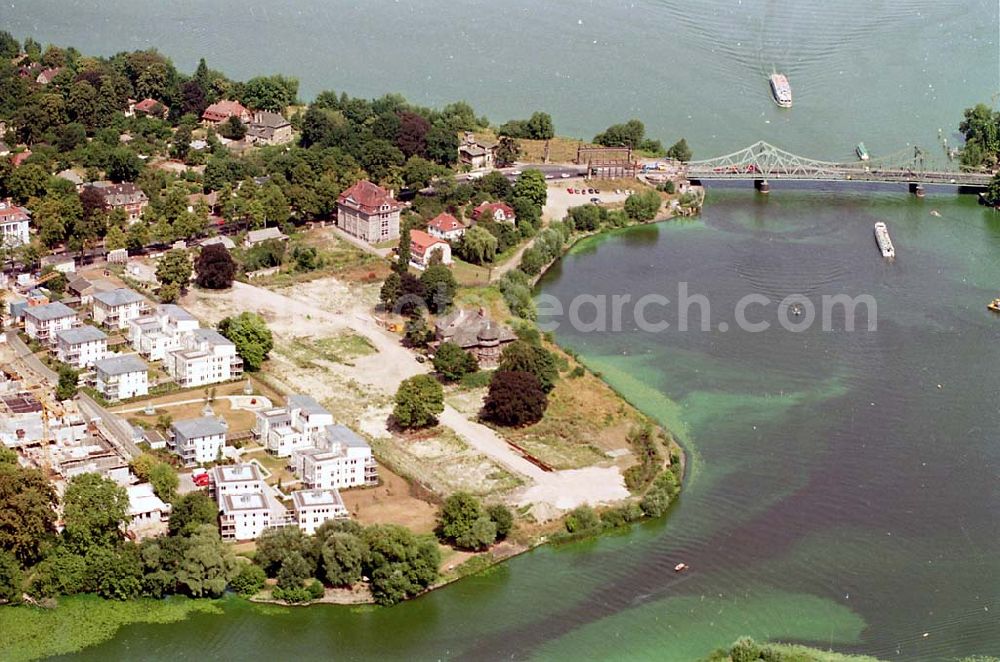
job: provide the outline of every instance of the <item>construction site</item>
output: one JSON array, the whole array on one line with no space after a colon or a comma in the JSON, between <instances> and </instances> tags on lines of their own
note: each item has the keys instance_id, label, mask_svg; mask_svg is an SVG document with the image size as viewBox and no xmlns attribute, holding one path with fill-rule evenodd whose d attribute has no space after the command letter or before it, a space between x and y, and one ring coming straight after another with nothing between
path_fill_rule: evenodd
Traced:
<instances>
[{"instance_id":1,"label":"construction site","mask_svg":"<svg viewBox=\"0 0 1000 662\"><path fill-rule=\"evenodd\" d=\"M8 333L0 337L0 444L17 453L20 463L41 469L49 478L60 494L67 480L82 473L95 472L124 484L129 480L129 462L140 453L132 438L131 427L118 417L105 410L82 393L75 400L57 401L54 384L42 370L32 369L18 350L19 341Z\"/></svg>"}]
</instances>

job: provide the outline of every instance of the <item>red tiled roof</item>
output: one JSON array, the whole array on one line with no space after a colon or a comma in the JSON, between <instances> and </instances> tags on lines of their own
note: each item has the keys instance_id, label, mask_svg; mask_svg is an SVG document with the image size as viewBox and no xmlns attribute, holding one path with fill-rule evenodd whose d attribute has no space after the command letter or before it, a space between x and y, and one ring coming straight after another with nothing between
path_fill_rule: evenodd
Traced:
<instances>
[{"instance_id":1,"label":"red tiled roof","mask_svg":"<svg viewBox=\"0 0 1000 662\"><path fill-rule=\"evenodd\" d=\"M411 252L415 252L421 255L426 254L427 250L438 244L448 245L444 240L434 237L421 230L411 230L410 236L411 244Z\"/></svg>"},{"instance_id":2,"label":"red tiled roof","mask_svg":"<svg viewBox=\"0 0 1000 662\"><path fill-rule=\"evenodd\" d=\"M135 109L139 111L147 113L152 112L157 105L163 106L156 100L151 98L147 98L135 104Z\"/></svg>"},{"instance_id":3,"label":"red tiled roof","mask_svg":"<svg viewBox=\"0 0 1000 662\"><path fill-rule=\"evenodd\" d=\"M232 116L240 117L248 112L246 108L237 101L227 100L223 100L210 105L206 108L202 115L202 119L215 122L223 121Z\"/></svg>"},{"instance_id":4,"label":"red tiled roof","mask_svg":"<svg viewBox=\"0 0 1000 662\"><path fill-rule=\"evenodd\" d=\"M428 227L433 228L443 233L466 228L464 224L458 220L451 214L444 212L437 216L429 222Z\"/></svg>"},{"instance_id":5,"label":"red tiled roof","mask_svg":"<svg viewBox=\"0 0 1000 662\"><path fill-rule=\"evenodd\" d=\"M25 209L13 205L7 204L5 206L0 208L0 223L6 223L17 222L27 220L30 218Z\"/></svg>"},{"instance_id":6,"label":"red tiled roof","mask_svg":"<svg viewBox=\"0 0 1000 662\"><path fill-rule=\"evenodd\" d=\"M32 155L31 150L25 149L25 150L12 156L11 159L12 162L15 167L19 166Z\"/></svg>"},{"instance_id":7,"label":"red tiled roof","mask_svg":"<svg viewBox=\"0 0 1000 662\"><path fill-rule=\"evenodd\" d=\"M501 210L506 218L512 218L515 216L514 211L509 205L503 202L484 202L475 208L473 213L474 217L478 219L483 212L487 210L491 217L494 217L497 210Z\"/></svg>"},{"instance_id":8,"label":"red tiled roof","mask_svg":"<svg viewBox=\"0 0 1000 662\"><path fill-rule=\"evenodd\" d=\"M367 180L362 180L343 192L338 198L338 202L352 208L358 209L364 213L369 214L380 213L384 204L389 206L388 212L400 209L401 205L386 190Z\"/></svg>"},{"instance_id":9,"label":"red tiled roof","mask_svg":"<svg viewBox=\"0 0 1000 662\"><path fill-rule=\"evenodd\" d=\"M44 70L39 74L38 78L43 80L38 82L50 83L63 69L62 67L56 67L50 68Z\"/></svg>"}]
</instances>

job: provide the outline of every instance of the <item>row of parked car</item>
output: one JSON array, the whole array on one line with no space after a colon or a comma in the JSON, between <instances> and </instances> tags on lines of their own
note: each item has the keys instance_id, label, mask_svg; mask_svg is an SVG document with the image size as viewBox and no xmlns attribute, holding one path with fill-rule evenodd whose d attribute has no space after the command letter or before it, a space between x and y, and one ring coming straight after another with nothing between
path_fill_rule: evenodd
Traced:
<instances>
[{"instance_id":1,"label":"row of parked car","mask_svg":"<svg viewBox=\"0 0 1000 662\"><path fill-rule=\"evenodd\" d=\"M600 190L592 188L585 189L581 188L567 188L568 193L572 194L595 195L600 194Z\"/></svg>"}]
</instances>

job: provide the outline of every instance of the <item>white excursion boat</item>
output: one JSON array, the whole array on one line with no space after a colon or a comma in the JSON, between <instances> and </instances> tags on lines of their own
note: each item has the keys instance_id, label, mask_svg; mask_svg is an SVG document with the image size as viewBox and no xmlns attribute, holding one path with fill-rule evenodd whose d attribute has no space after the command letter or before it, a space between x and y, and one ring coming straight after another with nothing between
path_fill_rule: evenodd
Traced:
<instances>
[{"instance_id":1,"label":"white excursion boat","mask_svg":"<svg viewBox=\"0 0 1000 662\"><path fill-rule=\"evenodd\" d=\"M774 101L781 107L788 108L792 107L792 92L787 78L784 74L774 73L770 77L769 82Z\"/></svg>"},{"instance_id":2,"label":"white excursion boat","mask_svg":"<svg viewBox=\"0 0 1000 662\"><path fill-rule=\"evenodd\" d=\"M880 221L875 223L874 228L874 232L877 244L883 257L891 259L895 257L895 252L894 247L888 232L886 224Z\"/></svg>"}]
</instances>

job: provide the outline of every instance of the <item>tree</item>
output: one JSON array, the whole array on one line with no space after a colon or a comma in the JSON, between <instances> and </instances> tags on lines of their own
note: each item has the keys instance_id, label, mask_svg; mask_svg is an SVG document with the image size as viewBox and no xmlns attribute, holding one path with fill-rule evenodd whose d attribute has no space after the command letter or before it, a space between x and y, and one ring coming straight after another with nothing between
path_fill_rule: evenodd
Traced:
<instances>
[{"instance_id":1,"label":"tree","mask_svg":"<svg viewBox=\"0 0 1000 662\"><path fill-rule=\"evenodd\" d=\"M67 364L61 364L58 373L58 385L56 391L56 398L61 401L72 399L77 393L78 377L77 371Z\"/></svg>"},{"instance_id":2,"label":"tree","mask_svg":"<svg viewBox=\"0 0 1000 662\"><path fill-rule=\"evenodd\" d=\"M558 369L553 354L541 346L532 344L523 340L517 340L503 348L497 370L513 372L528 372L536 377L540 385L545 392L551 391L558 377Z\"/></svg>"},{"instance_id":3,"label":"tree","mask_svg":"<svg viewBox=\"0 0 1000 662\"><path fill-rule=\"evenodd\" d=\"M547 406L547 397L535 375L527 372L514 372L499 370L492 377L482 413L484 419L503 426L519 426L531 424L540 421Z\"/></svg>"},{"instance_id":4,"label":"tree","mask_svg":"<svg viewBox=\"0 0 1000 662\"><path fill-rule=\"evenodd\" d=\"M457 251L464 260L475 264L484 264L493 262L497 253L498 239L486 228L476 225L466 231L462 237L457 247Z\"/></svg>"},{"instance_id":5,"label":"tree","mask_svg":"<svg viewBox=\"0 0 1000 662\"><path fill-rule=\"evenodd\" d=\"M440 562L440 552L435 541L428 537L419 537L399 525L375 525L364 530L363 537L369 550L364 566L364 574L371 579L371 590L377 602L384 605L391 605L422 592L437 579Z\"/></svg>"},{"instance_id":6,"label":"tree","mask_svg":"<svg viewBox=\"0 0 1000 662\"><path fill-rule=\"evenodd\" d=\"M495 153L495 158L499 167L505 167L514 164L521 155L521 150L519 145L514 137L504 135L500 137Z\"/></svg>"},{"instance_id":7,"label":"tree","mask_svg":"<svg viewBox=\"0 0 1000 662\"><path fill-rule=\"evenodd\" d=\"M450 306L457 290L457 283L450 269L442 264L433 264L425 269L420 277L420 281L423 286L425 299L432 312L440 314L447 310Z\"/></svg>"},{"instance_id":8,"label":"tree","mask_svg":"<svg viewBox=\"0 0 1000 662\"><path fill-rule=\"evenodd\" d=\"M555 136L554 125L551 117L548 113L540 112L534 112L527 122L526 127L527 133L529 138L539 140L549 140Z\"/></svg>"},{"instance_id":9,"label":"tree","mask_svg":"<svg viewBox=\"0 0 1000 662\"><path fill-rule=\"evenodd\" d=\"M221 244L211 244L204 247L195 262L196 280L198 286L208 289L226 289L231 287L237 268L236 264L227 248Z\"/></svg>"},{"instance_id":10,"label":"tree","mask_svg":"<svg viewBox=\"0 0 1000 662\"><path fill-rule=\"evenodd\" d=\"M90 547L84 555L86 567L84 583L88 592L93 592L106 599L126 600L138 597L142 588L142 567L136 546L130 542L113 546L98 545Z\"/></svg>"},{"instance_id":11,"label":"tree","mask_svg":"<svg viewBox=\"0 0 1000 662\"><path fill-rule=\"evenodd\" d=\"M124 525L128 521L129 499L125 489L113 481L94 473L86 473L75 476L69 481L63 500L63 515L66 539L73 549L85 554L94 547L113 547L122 540Z\"/></svg>"},{"instance_id":12,"label":"tree","mask_svg":"<svg viewBox=\"0 0 1000 662\"><path fill-rule=\"evenodd\" d=\"M149 480L157 497L165 502L170 503L175 499L177 490L179 486L179 477L173 467L169 463L161 462L155 465L151 470L149 476Z\"/></svg>"},{"instance_id":13,"label":"tree","mask_svg":"<svg viewBox=\"0 0 1000 662\"><path fill-rule=\"evenodd\" d=\"M4 549L0 549L0 604L15 604L20 602L22 594L23 574L20 566L14 555ZM0 33L1 36L7 33Z\"/></svg>"},{"instance_id":14,"label":"tree","mask_svg":"<svg viewBox=\"0 0 1000 662\"><path fill-rule=\"evenodd\" d=\"M444 411L443 390L440 384L432 377L428 375L422 374L404 380L397 391L395 398L395 406L393 412L393 418L400 427L409 429L429 426L437 422L436 416Z\"/></svg>"},{"instance_id":15,"label":"tree","mask_svg":"<svg viewBox=\"0 0 1000 662\"><path fill-rule=\"evenodd\" d=\"M259 370L273 347L273 336L263 317L257 314L249 312L244 312L237 316L225 318L219 322L218 329L220 333L235 344L238 353L241 357L247 370L252 371Z\"/></svg>"},{"instance_id":16,"label":"tree","mask_svg":"<svg viewBox=\"0 0 1000 662\"><path fill-rule=\"evenodd\" d=\"M430 123L422 116L411 111L398 112L399 127L396 137L396 145L407 158L414 156L425 156L427 151L427 135L431 127Z\"/></svg>"},{"instance_id":17,"label":"tree","mask_svg":"<svg viewBox=\"0 0 1000 662\"><path fill-rule=\"evenodd\" d=\"M405 224L401 229L397 250L397 258L395 262L392 266L393 270L402 275L408 272L411 255L411 244L410 227Z\"/></svg>"},{"instance_id":18,"label":"tree","mask_svg":"<svg viewBox=\"0 0 1000 662\"><path fill-rule=\"evenodd\" d=\"M194 531L190 538L190 543L177 567L177 581L193 597L216 597L221 596L230 582L239 572L239 563L231 547L222 541L215 525L203 524Z\"/></svg>"},{"instance_id":19,"label":"tree","mask_svg":"<svg viewBox=\"0 0 1000 662\"><path fill-rule=\"evenodd\" d=\"M526 169L518 177L514 185L513 192L514 198L522 197L531 201L535 206L539 208L543 207L547 199L547 189L543 172L536 169Z\"/></svg>"},{"instance_id":20,"label":"tree","mask_svg":"<svg viewBox=\"0 0 1000 662\"><path fill-rule=\"evenodd\" d=\"M238 594L243 597L247 598L251 597L261 590L265 584L266 580L266 575L261 567L252 563L244 563L240 569L238 574L230 581L230 587Z\"/></svg>"},{"instance_id":21,"label":"tree","mask_svg":"<svg viewBox=\"0 0 1000 662\"><path fill-rule=\"evenodd\" d=\"M324 539L321 549L321 557L325 577L330 584L336 586L351 586L361 581L364 563L368 555L368 549L363 539L357 534L345 532L334 532Z\"/></svg>"},{"instance_id":22,"label":"tree","mask_svg":"<svg viewBox=\"0 0 1000 662\"><path fill-rule=\"evenodd\" d=\"M440 345L435 354L433 361L434 368L448 381L457 381L467 374L476 372L479 368L477 359L471 353L464 350L454 342L448 341Z\"/></svg>"},{"instance_id":23,"label":"tree","mask_svg":"<svg viewBox=\"0 0 1000 662\"><path fill-rule=\"evenodd\" d=\"M409 347L420 348L426 347L433 338L434 334L433 330L429 327L423 316L415 316L407 322L404 328L404 338L405 342Z\"/></svg>"},{"instance_id":24,"label":"tree","mask_svg":"<svg viewBox=\"0 0 1000 662\"><path fill-rule=\"evenodd\" d=\"M170 150L172 156L181 159L185 159L190 149L192 138L192 131L190 127L186 125L182 125L175 131Z\"/></svg>"},{"instance_id":25,"label":"tree","mask_svg":"<svg viewBox=\"0 0 1000 662\"><path fill-rule=\"evenodd\" d=\"M991 179L991 180L986 191L983 195L983 202L988 205L996 207L996 206L1000 206L1000 172Z\"/></svg>"},{"instance_id":26,"label":"tree","mask_svg":"<svg viewBox=\"0 0 1000 662\"><path fill-rule=\"evenodd\" d=\"M251 108L269 111L277 113L283 113L286 107L296 102L299 83L297 79L278 75L251 78L243 84L242 102Z\"/></svg>"},{"instance_id":27,"label":"tree","mask_svg":"<svg viewBox=\"0 0 1000 662\"><path fill-rule=\"evenodd\" d=\"M486 507L486 515L491 519L495 526L496 530L496 539L501 540L507 538L513 528L514 519L512 513L508 507L502 504L494 504Z\"/></svg>"},{"instance_id":28,"label":"tree","mask_svg":"<svg viewBox=\"0 0 1000 662\"><path fill-rule=\"evenodd\" d=\"M670 158L685 162L690 161L693 155L691 150L684 138L681 138L668 149L666 155Z\"/></svg>"},{"instance_id":29,"label":"tree","mask_svg":"<svg viewBox=\"0 0 1000 662\"><path fill-rule=\"evenodd\" d=\"M7 60L15 58L20 52L20 46L18 41L7 31L0 31L0 58Z\"/></svg>"},{"instance_id":30,"label":"tree","mask_svg":"<svg viewBox=\"0 0 1000 662\"><path fill-rule=\"evenodd\" d=\"M654 219L659 211L662 201L656 191L652 190L646 190L630 195L626 200L624 206L624 210L626 214L631 220L641 222L649 221Z\"/></svg>"},{"instance_id":31,"label":"tree","mask_svg":"<svg viewBox=\"0 0 1000 662\"><path fill-rule=\"evenodd\" d=\"M138 177L142 169L142 162L132 150L126 147L121 147L112 150L108 156L105 168L107 177L114 182L134 182Z\"/></svg>"},{"instance_id":32,"label":"tree","mask_svg":"<svg viewBox=\"0 0 1000 662\"><path fill-rule=\"evenodd\" d=\"M429 131L426 136L427 144L427 157L435 162L445 166L450 166L457 162L458 158L459 139L456 133L445 126L435 125Z\"/></svg>"},{"instance_id":33,"label":"tree","mask_svg":"<svg viewBox=\"0 0 1000 662\"><path fill-rule=\"evenodd\" d=\"M48 543L55 534L55 509L58 502L55 491L41 470L21 468L16 462L0 462L0 549L6 550L27 566L35 563L44 555Z\"/></svg>"},{"instance_id":34,"label":"tree","mask_svg":"<svg viewBox=\"0 0 1000 662\"><path fill-rule=\"evenodd\" d=\"M171 536L189 536L196 532L201 525L211 524L216 525L218 521L218 506L205 492L197 491L182 495L173 503L168 525L168 531Z\"/></svg>"},{"instance_id":35,"label":"tree","mask_svg":"<svg viewBox=\"0 0 1000 662\"><path fill-rule=\"evenodd\" d=\"M312 566L307 569L304 577L312 575L316 560L316 551L310 539L297 528L285 527L267 529L257 538L255 559L256 563L262 567L268 576L275 577L283 567L285 559L290 555L294 554L307 561Z\"/></svg>"},{"instance_id":36,"label":"tree","mask_svg":"<svg viewBox=\"0 0 1000 662\"><path fill-rule=\"evenodd\" d=\"M439 516L438 531L442 538L452 542L458 547L475 550L485 549L496 540L497 526L484 511L478 499L467 492L458 492L446 498Z\"/></svg>"},{"instance_id":37,"label":"tree","mask_svg":"<svg viewBox=\"0 0 1000 662\"><path fill-rule=\"evenodd\" d=\"M613 125L595 137L594 142L599 145L614 147L631 147L633 150L639 148L645 134L645 126L640 120L634 119L622 124Z\"/></svg>"},{"instance_id":38,"label":"tree","mask_svg":"<svg viewBox=\"0 0 1000 662\"><path fill-rule=\"evenodd\" d=\"M244 138L247 132L247 128L240 119L236 115L230 117L220 125L218 130L219 134L228 139L233 140L240 140Z\"/></svg>"},{"instance_id":39,"label":"tree","mask_svg":"<svg viewBox=\"0 0 1000 662\"><path fill-rule=\"evenodd\" d=\"M424 283L418 278L408 272L401 273L400 284L400 293L394 305L394 312L399 314L417 317L421 315L423 310L426 306Z\"/></svg>"},{"instance_id":40,"label":"tree","mask_svg":"<svg viewBox=\"0 0 1000 662\"><path fill-rule=\"evenodd\" d=\"M304 581L313 575L314 565L309 563L299 551L292 551L284 556L280 564L280 568L277 574L277 583L278 587L285 589L301 587Z\"/></svg>"},{"instance_id":41,"label":"tree","mask_svg":"<svg viewBox=\"0 0 1000 662\"><path fill-rule=\"evenodd\" d=\"M401 278L398 272L392 271L386 278L380 291L380 300L383 306L387 310L392 310L402 291L402 285Z\"/></svg>"},{"instance_id":42,"label":"tree","mask_svg":"<svg viewBox=\"0 0 1000 662\"><path fill-rule=\"evenodd\" d=\"M156 270L156 277L162 285L176 285L179 289L183 290L189 282L192 274L192 265L187 251L179 248L168 250L159 260Z\"/></svg>"},{"instance_id":43,"label":"tree","mask_svg":"<svg viewBox=\"0 0 1000 662\"><path fill-rule=\"evenodd\" d=\"M45 169L34 163L27 163L13 170L6 179L5 186L7 194L18 204L26 204L31 197L44 197L51 177Z\"/></svg>"}]
</instances>

